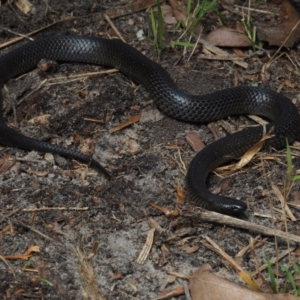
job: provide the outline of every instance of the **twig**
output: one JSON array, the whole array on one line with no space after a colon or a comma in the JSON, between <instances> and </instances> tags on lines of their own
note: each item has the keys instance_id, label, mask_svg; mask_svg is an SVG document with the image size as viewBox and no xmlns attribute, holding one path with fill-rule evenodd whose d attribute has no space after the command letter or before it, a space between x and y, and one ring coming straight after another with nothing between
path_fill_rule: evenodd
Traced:
<instances>
[{"instance_id":1,"label":"twig","mask_svg":"<svg viewBox=\"0 0 300 300\"><path fill-rule=\"evenodd\" d=\"M16 276L13 269L5 258L1 255L0 254L0 259L5 263L12 273L14 277Z\"/></svg>"},{"instance_id":2,"label":"twig","mask_svg":"<svg viewBox=\"0 0 300 300\"><path fill-rule=\"evenodd\" d=\"M46 239L54 243L55 243L57 242L48 236L44 234L38 230L26 224L21 221L14 221L14 223L16 223L27 228L36 233L40 235Z\"/></svg>"},{"instance_id":3,"label":"twig","mask_svg":"<svg viewBox=\"0 0 300 300\"><path fill-rule=\"evenodd\" d=\"M13 34L20 37L27 39L30 39L28 40L33 41L33 39L28 36L17 32L5 27L2 27L3 30Z\"/></svg>"},{"instance_id":4,"label":"twig","mask_svg":"<svg viewBox=\"0 0 300 300\"><path fill-rule=\"evenodd\" d=\"M193 214L186 214L184 215L194 219L196 218L201 221L212 222L224 225L227 225L252 231L257 232L264 235L273 236L279 237L285 239L289 238L289 240L295 242L300 243L300 236L295 235L291 234L278 230L259 225L246 221L224 215L214 212L203 211L201 212L193 212Z\"/></svg>"},{"instance_id":5,"label":"twig","mask_svg":"<svg viewBox=\"0 0 300 300\"><path fill-rule=\"evenodd\" d=\"M85 211L89 209L88 207L42 207L38 208L32 208L24 209L21 211L28 212L46 211L51 211L56 210L61 211L65 210L72 211L70 210L81 211Z\"/></svg>"},{"instance_id":6,"label":"twig","mask_svg":"<svg viewBox=\"0 0 300 300\"><path fill-rule=\"evenodd\" d=\"M9 218L13 215L21 210L23 206L21 206L19 207L7 215L3 217L0 221L0 224L5 221L5 220Z\"/></svg>"},{"instance_id":7,"label":"twig","mask_svg":"<svg viewBox=\"0 0 300 300\"><path fill-rule=\"evenodd\" d=\"M120 39L125 43L126 43L125 39L123 38L121 34L117 28L111 20L107 14L104 14L104 17L105 19L109 24Z\"/></svg>"}]
</instances>

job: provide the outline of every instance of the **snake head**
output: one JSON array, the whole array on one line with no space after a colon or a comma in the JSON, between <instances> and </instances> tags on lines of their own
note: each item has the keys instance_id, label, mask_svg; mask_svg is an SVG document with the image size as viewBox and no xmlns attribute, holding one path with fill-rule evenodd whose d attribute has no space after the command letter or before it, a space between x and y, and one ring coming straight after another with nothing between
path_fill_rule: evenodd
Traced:
<instances>
[{"instance_id":1,"label":"snake head","mask_svg":"<svg viewBox=\"0 0 300 300\"><path fill-rule=\"evenodd\" d=\"M221 213L224 214L235 216L241 215L247 208L247 206L244 202L228 197L218 197L217 203L217 207L216 211Z\"/></svg>"}]
</instances>

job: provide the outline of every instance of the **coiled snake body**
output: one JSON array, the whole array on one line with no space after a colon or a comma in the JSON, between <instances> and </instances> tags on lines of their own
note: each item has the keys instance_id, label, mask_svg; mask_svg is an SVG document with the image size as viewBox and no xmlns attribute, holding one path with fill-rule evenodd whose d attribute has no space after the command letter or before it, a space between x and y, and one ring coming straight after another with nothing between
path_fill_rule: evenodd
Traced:
<instances>
[{"instance_id":1,"label":"coiled snake body","mask_svg":"<svg viewBox=\"0 0 300 300\"><path fill-rule=\"evenodd\" d=\"M205 122L217 120L229 115L244 114L257 114L273 121L266 126L266 131L272 130L275 137L267 141L266 145L278 148L284 146L287 138L290 142L298 137L300 128L300 118L297 109L289 99L270 90L245 86L228 89L201 96L190 95L178 89L168 73L158 64L149 59L132 47L118 40L110 40L99 38L72 36L57 36L39 39L26 44L8 53L0 58L0 88L10 79L32 69L44 58L59 61L98 64L117 68L135 82L144 85L161 110L168 115L177 119L194 122ZM218 166L226 162L240 157L263 137L263 128L260 126L247 129L225 137L209 145L197 154L190 164L187 176L188 189L193 199L201 206L207 209L229 214L238 214L245 210L247 206L243 202L231 198L214 195L206 189L206 181L208 174ZM96 161L78 151L62 147L27 137L8 127L4 122L2 114L3 97L1 92L0 97L0 143L25 149L59 154L68 157L87 163L108 175L107 171Z\"/></svg>"}]
</instances>

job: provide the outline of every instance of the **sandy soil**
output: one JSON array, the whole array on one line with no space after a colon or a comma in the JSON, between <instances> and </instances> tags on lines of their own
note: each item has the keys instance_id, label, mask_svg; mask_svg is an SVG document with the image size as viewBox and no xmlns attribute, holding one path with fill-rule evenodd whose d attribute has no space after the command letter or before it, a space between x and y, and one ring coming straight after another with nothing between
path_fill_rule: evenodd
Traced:
<instances>
[{"instance_id":1,"label":"sandy soil","mask_svg":"<svg viewBox=\"0 0 300 300\"><path fill-rule=\"evenodd\" d=\"M155 299L162 291L182 285L183 279L178 278L169 283L169 270L189 275L205 263L209 263L216 272L236 281L241 281L228 264L204 245L204 236L209 236L233 257L258 234L246 230L199 221L185 216L186 212L191 213L196 205L187 199L178 218L168 218L159 210L151 207L150 202L173 210L176 204L176 189L179 185L185 190L184 169L195 154L185 138L187 132L196 131L204 143L212 143L215 138L207 124L190 124L172 119L159 112L143 87L138 87L119 72L104 76L83 77L73 81L67 76L102 70L99 66L61 64L51 72L45 73L37 69L7 83L5 102L7 123L30 136L82 150L87 150L112 173L113 178L110 182L94 170L62 157L4 147L0 148L0 157L10 156L16 160L10 169L0 173L0 218L1 222L0 251L1 256L24 253L31 245L38 245L40 252L34 254L29 263L19 259L0 263L0 299L101 299L100 294L106 299ZM248 59L249 66L246 71L230 62L199 59L200 47L187 62L188 55L182 57L182 49L167 47L161 56L161 63L170 73L180 88L195 94L202 94L232 86L238 77L239 84L256 84L276 90L283 86L281 92L299 104L298 90L281 84L286 78L299 85L299 80L290 61L284 56L274 62L267 71L267 80L262 81L260 75L262 63L276 48ZM110 8L125 5L127 1L87 1L31 1L36 13L24 15L16 7L4 1L0 9L1 25L11 30L25 34L67 17L75 16L80 18L62 22L40 32L33 38L61 34L116 36L100 13ZM270 205L280 209L280 203L272 191L271 184L282 190L286 174L285 151L261 152L247 167L230 176L210 176L209 183L212 190L220 188L224 193L245 201L249 208L242 218L256 224L283 229L281 214L277 213L275 225L265 216L270 216ZM157 61L157 54L152 40L137 41L136 34L139 29L149 32L149 13L143 11L112 20L125 40L151 58ZM245 116L228 118L214 123L220 136L228 135L228 127L234 131L254 123ZM144 265L135 262L144 245L150 228L149 219L152 219L164 229L161 233L156 231L151 252ZM276 244L271 236L255 252L260 265L266 263L266 252L275 257ZM113 134L109 131L135 114L142 114L141 121ZM247 253L240 263L249 272L256 270L253 254ZM44 124L30 124L31 118L50 114L50 120ZM293 152L295 170L299 169L299 144L295 142ZM203 21L208 31L218 19L213 14ZM290 202L298 198L300 186L297 182L291 191ZM299 222L289 223L289 232L299 236ZM16 36L2 29L1 44ZM23 40L1 50L2 55L27 41ZM176 40L176 34L167 31L165 41ZM279 252L287 248L286 241L278 241ZM292 208L293 213L299 219L300 211ZM292 255L292 262L299 263L299 257ZM41 208L46 206L48 210L24 211ZM97 119L97 123L85 119ZM11 106L16 108L15 115ZM186 299L183 295L177 299ZM298 51L291 51L296 56Z\"/></svg>"}]
</instances>

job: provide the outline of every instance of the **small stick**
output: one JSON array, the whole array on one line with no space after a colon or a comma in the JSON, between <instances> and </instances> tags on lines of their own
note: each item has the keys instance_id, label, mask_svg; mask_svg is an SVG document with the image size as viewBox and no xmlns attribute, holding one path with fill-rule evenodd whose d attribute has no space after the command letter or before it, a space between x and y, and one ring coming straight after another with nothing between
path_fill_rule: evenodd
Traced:
<instances>
[{"instance_id":1,"label":"small stick","mask_svg":"<svg viewBox=\"0 0 300 300\"><path fill-rule=\"evenodd\" d=\"M200 211L198 212L193 212L193 214L184 214L184 215L194 219L197 219L201 221L219 223L217 224L227 225L239 228L245 229L265 235L270 236L276 236L285 239L289 238L289 240L295 242L300 243L300 236L295 235L291 234L278 230L249 222L215 212Z\"/></svg>"},{"instance_id":2,"label":"small stick","mask_svg":"<svg viewBox=\"0 0 300 300\"><path fill-rule=\"evenodd\" d=\"M46 239L56 244L56 243L57 242L48 236L44 234L40 231L26 224L21 221L14 221L14 223L16 223L27 228L36 233L40 235Z\"/></svg>"}]
</instances>

